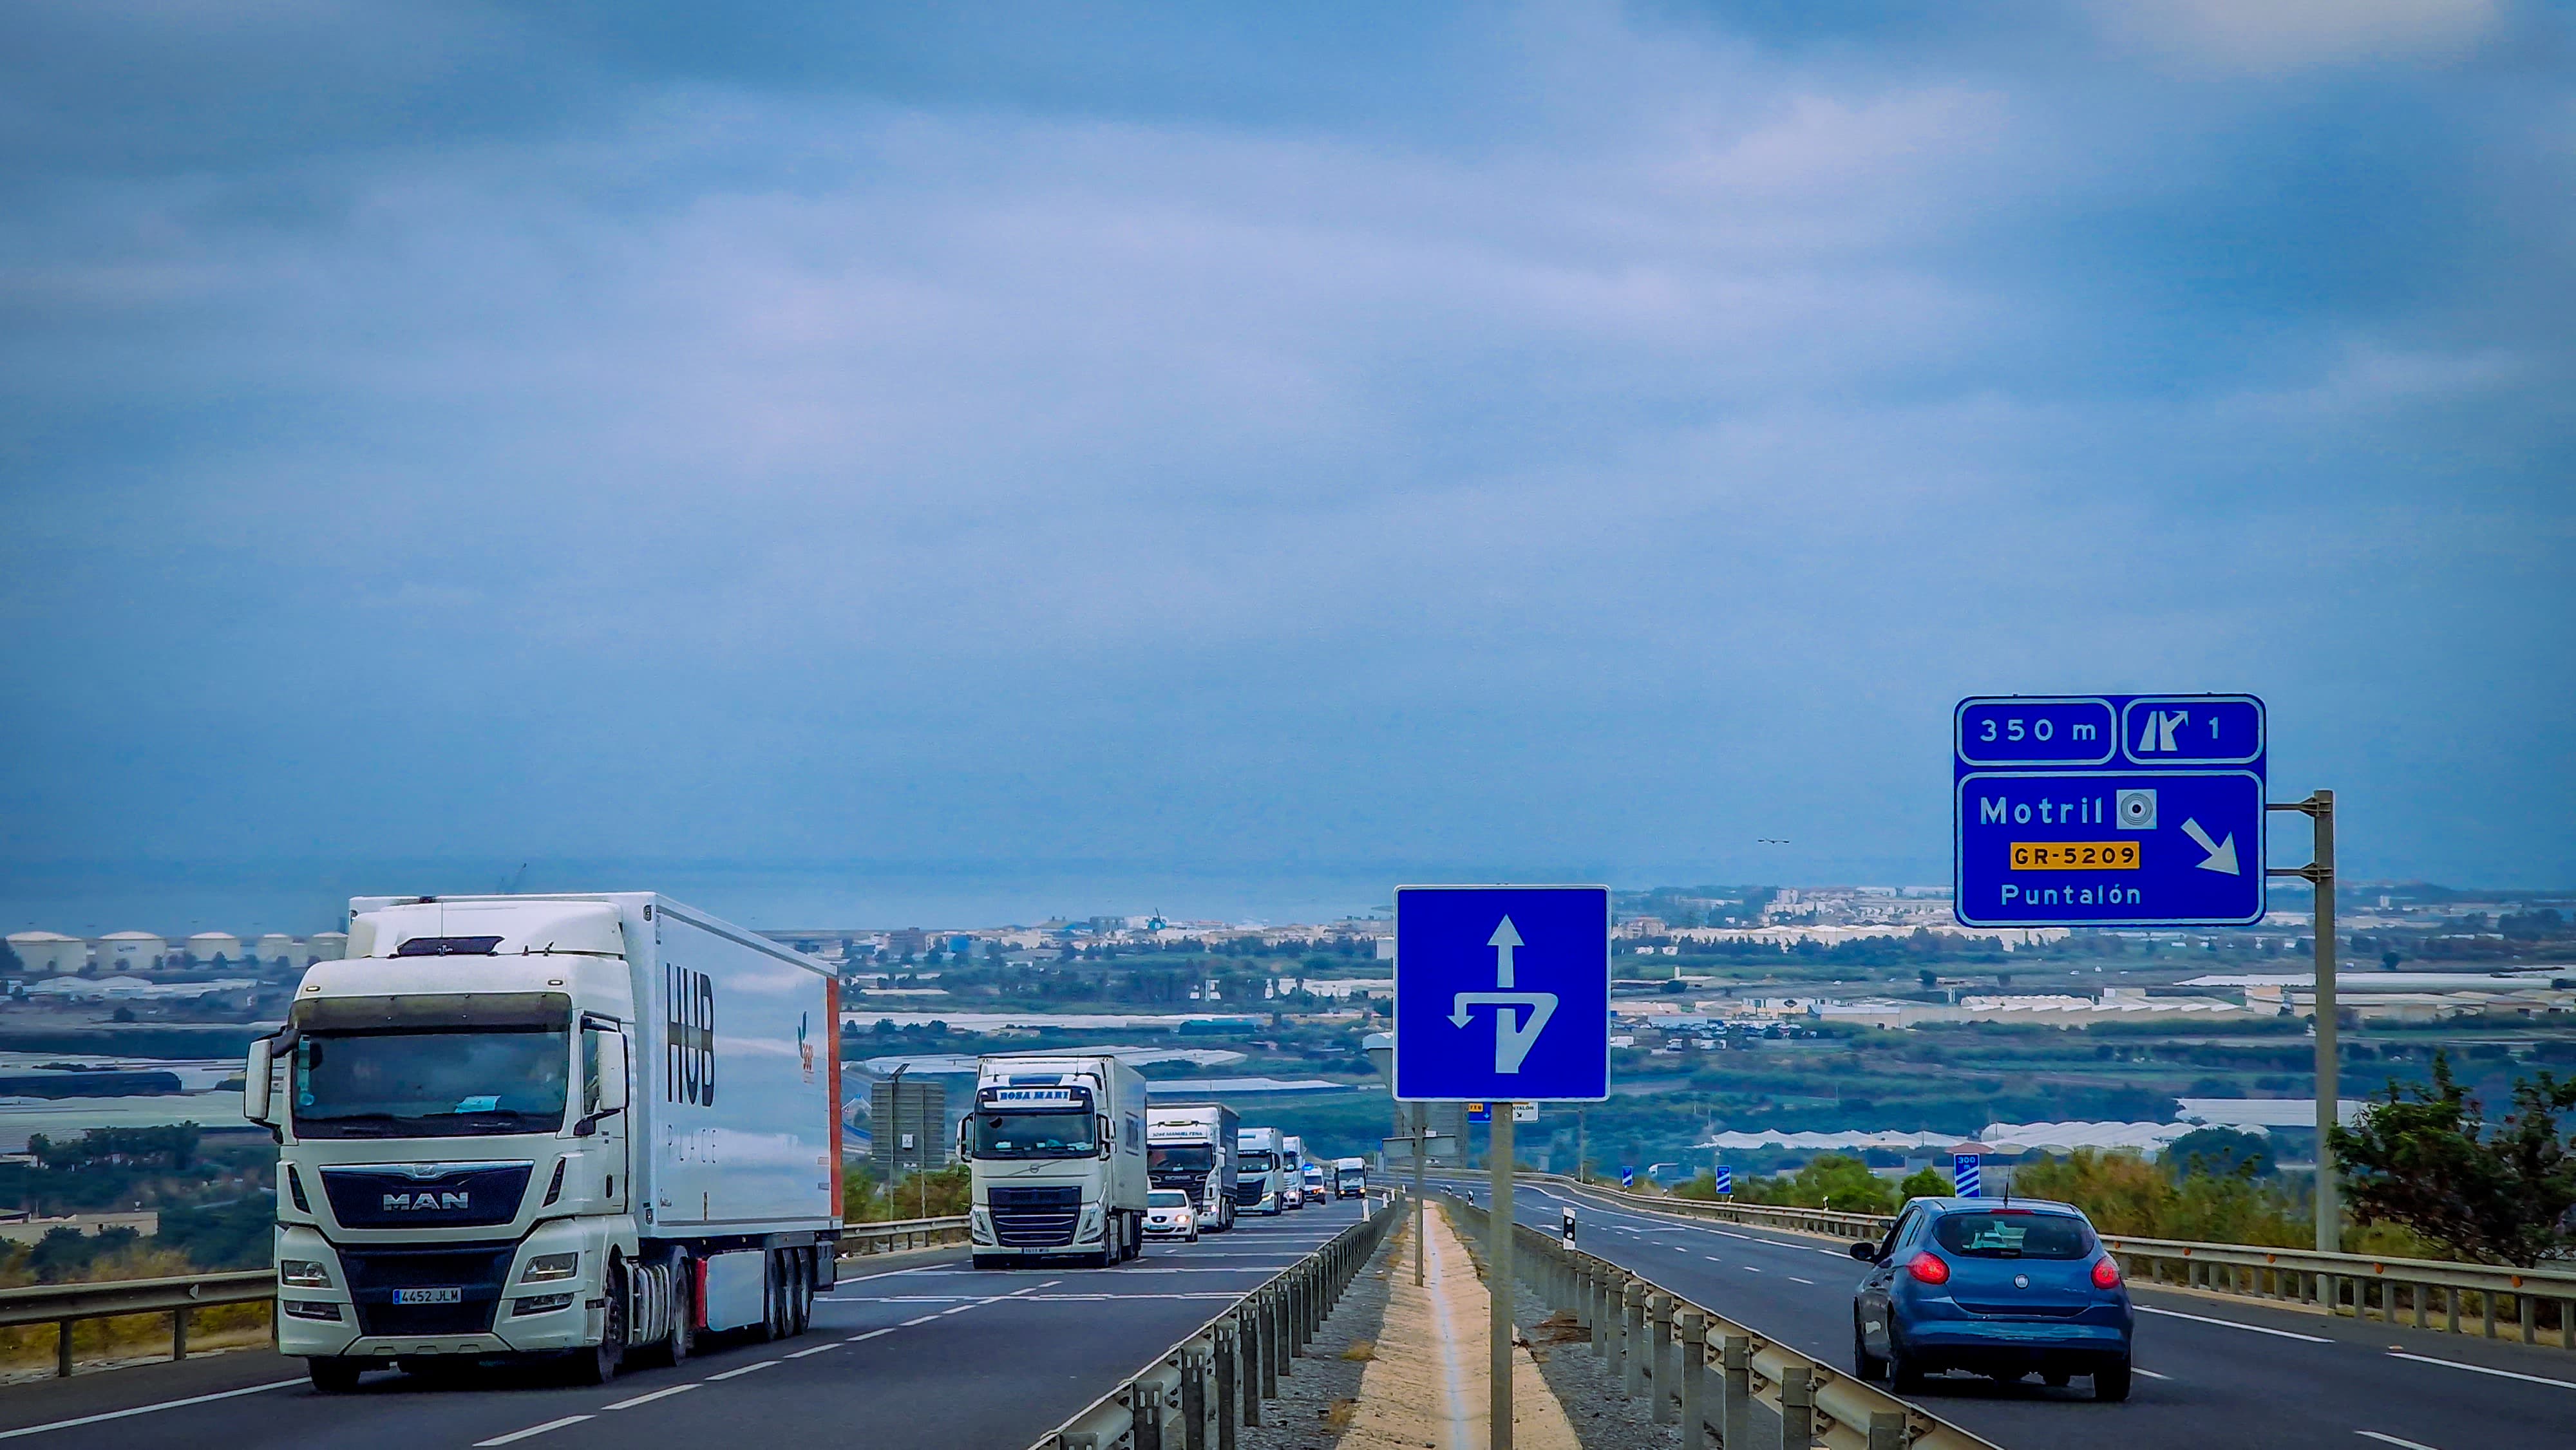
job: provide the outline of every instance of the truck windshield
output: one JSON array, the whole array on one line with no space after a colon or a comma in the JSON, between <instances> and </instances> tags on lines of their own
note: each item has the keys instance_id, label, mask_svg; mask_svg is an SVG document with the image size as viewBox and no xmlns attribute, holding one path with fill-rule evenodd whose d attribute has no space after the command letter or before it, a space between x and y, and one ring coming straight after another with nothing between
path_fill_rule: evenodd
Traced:
<instances>
[{"instance_id":1,"label":"truck windshield","mask_svg":"<svg viewBox=\"0 0 2576 1450\"><path fill-rule=\"evenodd\" d=\"M298 1135L309 1138L447 1137L558 1131L566 1118L570 1062L570 1002L559 994L536 993L318 1001L297 1003L292 1071L293 1119Z\"/></svg>"},{"instance_id":2,"label":"truck windshield","mask_svg":"<svg viewBox=\"0 0 2576 1450\"><path fill-rule=\"evenodd\" d=\"M1213 1167L1213 1150L1209 1145L1188 1143L1150 1145L1148 1166L1150 1172L1183 1172L1204 1173Z\"/></svg>"},{"instance_id":3,"label":"truck windshield","mask_svg":"<svg viewBox=\"0 0 2576 1450\"><path fill-rule=\"evenodd\" d=\"M1052 1158L1089 1156L1096 1153L1095 1116L1087 1112L1055 1112L1021 1113L985 1111L975 1114L974 1157L992 1159Z\"/></svg>"},{"instance_id":4,"label":"truck windshield","mask_svg":"<svg viewBox=\"0 0 2576 1450\"><path fill-rule=\"evenodd\" d=\"M1243 1154L1241 1166L1246 1172L1263 1173L1271 1171L1276 1167L1276 1160L1273 1154L1267 1151L1250 1151Z\"/></svg>"}]
</instances>

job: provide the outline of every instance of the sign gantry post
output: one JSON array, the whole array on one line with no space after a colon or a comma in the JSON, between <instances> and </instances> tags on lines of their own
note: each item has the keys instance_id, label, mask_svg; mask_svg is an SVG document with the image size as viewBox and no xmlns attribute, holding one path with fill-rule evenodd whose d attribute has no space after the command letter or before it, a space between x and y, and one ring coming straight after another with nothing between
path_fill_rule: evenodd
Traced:
<instances>
[{"instance_id":1,"label":"sign gantry post","mask_svg":"<svg viewBox=\"0 0 2576 1450\"><path fill-rule=\"evenodd\" d=\"M1396 889L1394 1092L1398 1101L1487 1103L1501 1109L1490 1113L1487 1279L1491 1340L1490 1448L1510 1450L1513 1442L1513 1128L1516 1104L1538 1100L1605 1101L1609 1084L1610 900L1607 886L1416 886Z\"/></svg>"},{"instance_id":2,"label":"sign gantry post","mask_svg":"<svg viewBox=\"0 0 2576 1450\"><path fill-rule=\"evenodd\" d=\"M2314 834L2312 862L2304 867L2267 869L2266 875L2296 877L2309 881L2315 892L2313 924L2316 1129L2318 1136L2315 1177L2315 1245L2320 1252L2341 1252L2339 1175L2330 1150L2330 1133L2339 1122L2339 1080L2336 969L2334 792L2320 789L2301 802L2269 804L2268 810L2300 812L2311 817Z\"/></svg>"}]
</instances>

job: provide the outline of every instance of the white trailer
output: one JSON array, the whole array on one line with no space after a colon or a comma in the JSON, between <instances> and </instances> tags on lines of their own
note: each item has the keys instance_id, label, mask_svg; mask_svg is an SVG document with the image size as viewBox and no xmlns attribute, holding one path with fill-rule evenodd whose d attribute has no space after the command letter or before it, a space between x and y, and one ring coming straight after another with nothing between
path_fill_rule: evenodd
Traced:
<instances>
[{"instance_id":1,"label":"white trailer","mask_svg":"<svg viewBox=\"0 0 2576 1450\"><path fill-rule=\"evenodd\" d=\"M1141 1254L1148 1189L1146 1086L1139 1072L1114 1056L1033 1054L981 1058L974 1107L959 1124L959 1154L970 1165L972 1259L977 1267L994 1267L1018 1260L1074 1255L1102 1268Z\"/></svg>"},{"instance_id":2,"label":"white trailer","mask_svg":"<svg viewBox=\"0 0 2576 1450\"><path fill-rule=\"evenodd\" d=\"M1233 1228L1239 1177L1238 1117L1231 1109L1216 1104L1154 1108L1148 1117L1149 1175L1151 1187L1176 1189L1190 1193L1202 1230L1220 1232Z\"/></svg>"},{"instance_id":3,"label":"white trailer","mask_svg":"<svg viewBox=\"0 0 2576 1450\"><path fill-rule=\"evenodd\" d=\"M830 1287L842 1204L836 980L822 963L652 893L354 898L347 958L313 964L300 982L283 1033L252 1045L245 1078L245 1113L278 1137L278 1348L305 1359L317 1390L346 1391L371 1366L419 1368L507 1355L570 1355L585 1378L605 1382L630 1352L665 1364L686 1358L698 1333L742 1329L764 1338L802 1333L815 1289Z\"/></svg>"}]
</instances>

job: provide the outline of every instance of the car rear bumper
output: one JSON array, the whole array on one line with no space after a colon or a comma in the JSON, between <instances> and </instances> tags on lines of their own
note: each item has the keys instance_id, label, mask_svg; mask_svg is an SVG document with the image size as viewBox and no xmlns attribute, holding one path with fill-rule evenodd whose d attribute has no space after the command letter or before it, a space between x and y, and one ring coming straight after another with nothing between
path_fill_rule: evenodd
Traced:
<instances>
[{"instance_id":1,"label":"car rear bumper","mask_svg":"<svg viewBox=\"0 0 2576 1450\"><path fill-rule=\"evenodd\" d=\"M1928 1368L2014 1366L2035 1369L2056 1365L2077 1369L2105 1360L2126 1359L2131 1351L2131 1332L2124 1327L2055 1320L1933 1320L1903 1326L1896 1338L1903 1354Z\"/></svg>"}]
</instances>

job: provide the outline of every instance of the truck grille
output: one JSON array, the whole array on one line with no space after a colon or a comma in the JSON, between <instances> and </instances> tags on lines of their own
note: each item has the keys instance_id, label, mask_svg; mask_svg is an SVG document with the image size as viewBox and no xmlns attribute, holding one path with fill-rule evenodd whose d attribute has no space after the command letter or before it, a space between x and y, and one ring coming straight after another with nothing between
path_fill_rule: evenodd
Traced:
<instances>
[{"instance_id":1,"label":"truck grille","mask_svg":"<svg viewBox=\"0 0 2576 1450\"><path fill-rule=\"evenodd\" d=\"M1080 1215L1080 1191L1078 1187L1015 1187L995 1186L988 1189L988 1203L997 1244L1004 1247L1027 1248L1061 1247L1071 1245Z\"/></svg>"},{"instance_id":2,"label":"truck grille","mask_svg":"<svg viewBox=\"0 0 2576 1450\"><path fill-rule=\"evenodd\" d=\"M341 1248L340 1257L354 1299L362 1335L416 1336L489 1333L513 1253L511 1244L458 1246L424 1250ZM406 1305L393 1302L398 1288L451 1288L459 1290L457 1303Z\"/></svg>"},{"instance_id":3,"label":"truck grille","mask_svg":"<svg viewBox=\"0 0 2576 1450\"><path fill-rule=\"evenodd\" d=\"M450 1169L416 1176L401 1169L323 1167L320 1176L334 1216L341 1225L356 1228L416 1227L493 1227L513 1221L524 1199L534 1165L530 1163L461 1164Z\"/></svg>"},{"instance_id":4,"label":"truck grille","mask_svg":"<svg viewBox=\"0 0 2576 1450\"><path fill-rule=\"evenodd\" d=\"M1235 1191L1235 1200L1238 1206L1253 1206L1258 1204L1263 1194L1264 1186L1262 1180L1240 1180Z\"/></svg>"}]
</instances>

